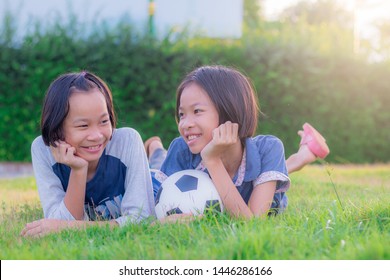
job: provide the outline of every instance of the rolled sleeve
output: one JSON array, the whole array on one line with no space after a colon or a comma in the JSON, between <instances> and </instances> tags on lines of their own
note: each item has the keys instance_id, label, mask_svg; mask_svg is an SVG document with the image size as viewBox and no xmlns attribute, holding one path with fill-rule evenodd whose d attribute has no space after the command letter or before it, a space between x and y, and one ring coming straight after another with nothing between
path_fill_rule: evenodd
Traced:
<instances>
[{"instance_id":1,"label":"rolled sleeve","mask_svg":"<svg viewBox=\"0 0 390 280\"><path fill-rule=\"evenodd\" d=\"M254 188L255 187L266 182L273 181L277 181L276 189L276 193L285 192L289 189L290 185L290 181L289 177L284 174L280 172L274 171L263 172L253 183Z\"/></svg>"}]
</instances>

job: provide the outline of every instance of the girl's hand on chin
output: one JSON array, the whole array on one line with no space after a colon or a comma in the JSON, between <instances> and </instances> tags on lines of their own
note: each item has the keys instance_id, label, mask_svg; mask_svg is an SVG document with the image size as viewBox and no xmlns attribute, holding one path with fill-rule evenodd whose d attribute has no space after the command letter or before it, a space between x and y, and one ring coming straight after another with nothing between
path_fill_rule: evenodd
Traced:
<instances>
[{"instance_id":1,"label":"girl's hand on chin","mask_svg":"<svg viewBox=\"0 0 390 280\"><path fill-rule=\"evenodd\" d=\"M222 154L226 152L229 148L233 146L239 142L238 131L238 124L228 121L213 130L212 134L214 138L205 146L201 152L201 156L203 160L208 160L214 158L220 158Z\"/></svg>"},{"instance_id":2,"label":"girl's hand on chin","mask_svg":"<svg viewBox=\"0 0 390 280\"><path fill-rule=\"evenodd\" d=\"M55 141L56 147L50 145L50 149L53 156L55 160L59 163L61 163L69 166L70 168L75 169L81 169L88 166L88 162L82 158L76 155L76 149L67 143L63 141Z\"/></svg>"}]
</instances>

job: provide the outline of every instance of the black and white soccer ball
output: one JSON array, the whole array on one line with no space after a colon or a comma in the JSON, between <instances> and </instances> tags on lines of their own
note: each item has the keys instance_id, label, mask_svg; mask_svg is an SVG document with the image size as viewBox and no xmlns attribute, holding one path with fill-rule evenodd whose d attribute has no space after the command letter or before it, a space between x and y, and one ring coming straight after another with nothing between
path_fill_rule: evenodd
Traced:
<instances>
[{"instance_id":1,"label":"black and white soccer ball","mask_svg":"<svg viewBox=\"0 0 390 280\"><path fill-rule=\"evenodd\" d=\"M158 220L173 214L191 213L195 215L203 214L207 211L212 211L223 212L223 206L222 201L212 181L207 173L196 170L184 170L175 173L168 177L162 184L156 196L155 209Z\"/></svg>"}]
</instances>

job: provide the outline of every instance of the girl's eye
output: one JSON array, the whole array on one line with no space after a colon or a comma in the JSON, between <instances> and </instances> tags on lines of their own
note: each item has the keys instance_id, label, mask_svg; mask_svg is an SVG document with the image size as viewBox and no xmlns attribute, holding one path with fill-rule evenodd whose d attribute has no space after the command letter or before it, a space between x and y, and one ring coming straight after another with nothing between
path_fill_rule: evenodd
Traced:
<instances>
[{"instance_id":1,"label":"girl's eye","mask_svg":"<svg viewBox=\"0 0 390 280\"><path fill-rule=\"evenodd\" d=\"M84 125L78 125L77 128L85 128L89 126L86 124L82 124Z\"/></svg>"},{"instance_id":2,"label":"girl's eye","mask_svg":"<svg viewBox=\"0 0 390 280\"><path fill-rule=\"evenodd\" d=\"M109 121L108 119L104 119L106 120L102 120L102 124L106 124L110 122Z\"/></svg>"},{"instance_id":3,"label":"girl's eye","mask_svg":"<svg viewBox=\"0 0 390 280\"><path fill-rule=\"evenodd\" d=\"M178 116L180 120L182 118L184 114L181 112L180 113L179 111Z\"/></svg>"},{"instance_id":4,"label":"girl's eye","mask_svg":"<svg viewBox=\"0 0 390 280\"><path fill-rule=\"evenodd\" d=\"M196 114L201 112L201 110L199 109L195 109L194 112Z\"/></svg>"}]
</instances>

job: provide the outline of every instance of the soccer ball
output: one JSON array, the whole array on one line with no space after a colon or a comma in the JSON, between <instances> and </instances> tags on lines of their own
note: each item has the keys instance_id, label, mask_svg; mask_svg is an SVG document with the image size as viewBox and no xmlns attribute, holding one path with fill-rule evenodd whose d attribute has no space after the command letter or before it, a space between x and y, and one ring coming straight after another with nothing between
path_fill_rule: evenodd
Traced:
<instances>
[{"instance_id":1,"label":"soccer ball","mask_svg":"<svg viewBox=\"0 0 390 280\"><path fill-rule=\"evenodd\" d=\"M160 219L173 214L191 213L194 215L202 214L209 210L213 211L222 212L223 210L223 206L222 201L212 181L207 173L196 170L184 170L175 173L168 177L162 184L156 196L155 207L157 218Z\"/></svg>"}]
</instances>

